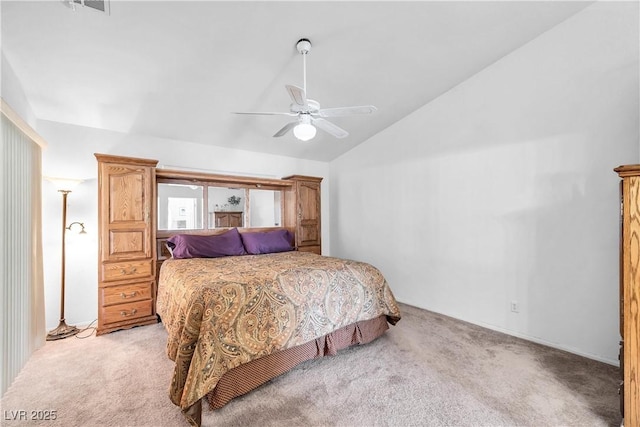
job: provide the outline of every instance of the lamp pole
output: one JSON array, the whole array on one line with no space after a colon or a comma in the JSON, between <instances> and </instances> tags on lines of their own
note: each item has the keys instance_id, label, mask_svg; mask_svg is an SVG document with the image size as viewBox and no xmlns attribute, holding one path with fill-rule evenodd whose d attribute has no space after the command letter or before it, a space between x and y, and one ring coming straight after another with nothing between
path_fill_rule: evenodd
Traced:
<instances>
[{"instance_id":1,"label":"lamp pole","mask_svg":"<svg viewBox=\"0 0 640 427\"><path fill-rule=\"evenodd\" d=\"M61 272L61 286L60 309L60 319L58 327L48 333L46 339L48 341L56 340L66 338L75 335L80 331L74 326L68 326L65 321L64 309L65 303L65 269L66 231L67 197L71 190L58 190L62 195L62 239Z\"/></svg>"}]
</instances>

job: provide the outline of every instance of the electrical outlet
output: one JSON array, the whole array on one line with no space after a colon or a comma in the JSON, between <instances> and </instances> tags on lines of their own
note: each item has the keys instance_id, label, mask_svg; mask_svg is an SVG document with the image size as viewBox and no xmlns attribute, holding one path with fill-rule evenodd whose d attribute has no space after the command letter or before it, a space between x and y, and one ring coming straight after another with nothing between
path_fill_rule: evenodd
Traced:
<instances>
[{"instance_id":1,"label":"electrical outlet","mask_svg":"<svg viewBox=\"0 0 640 427\"><path fill-rule=\"evenodd\" d=\"M511 301L510 306L510 311L514 313L518 313L519 312L518 303L517 301Z\"/></svg>"}]
</instances>

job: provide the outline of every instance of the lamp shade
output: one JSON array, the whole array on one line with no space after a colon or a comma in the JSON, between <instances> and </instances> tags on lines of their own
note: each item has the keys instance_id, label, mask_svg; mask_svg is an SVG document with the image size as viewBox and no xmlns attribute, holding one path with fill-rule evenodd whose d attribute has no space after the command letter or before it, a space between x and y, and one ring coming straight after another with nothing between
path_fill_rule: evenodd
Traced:
<instances>
[{"instance_id":1,"label":"lamp shade","mask_svg":"<svg viewBox=\"0 0 640 427\"><path fill-rule=\"evenodd\" d=\"M315 137L317 129L313 125L306 123L301 123L296 125L293 130L294 136L298 139L302 141L307 141Z\"/></svg>"},{"instance_id":2,"label":"lamp shade","mask_svg":"<svg viewBox=\"0 0 640 427\"><path fill-rule=\"evenodd\" d=\"M84 181L81 179L65 178L51 177L45 177L48 181L52 182L58 191L70 191L74 189L78 185Z\"/></svg>"}]
</instances>

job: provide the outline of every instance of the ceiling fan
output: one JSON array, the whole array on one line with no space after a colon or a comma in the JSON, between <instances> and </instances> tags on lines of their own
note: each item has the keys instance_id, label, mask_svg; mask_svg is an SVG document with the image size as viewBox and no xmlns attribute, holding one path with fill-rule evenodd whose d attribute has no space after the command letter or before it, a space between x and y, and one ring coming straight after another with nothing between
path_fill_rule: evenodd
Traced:
<instances>
[{"instance_id":1,"label":"ceiling fan","mask_svg":"<svg viewBox=\"0 0 640 427\"><path fill-rule=\"evenodd\" d=\"M359 114L369 114L374 112L378 109L372 105L329 108L320 108L320 104L315 100L307 98L306 83L306 56L311 48L311 43L308 39L302 38L296 44L296 48L303 58L303 88L292 85L285 86L293 102L290 105L290 112L235 112L235 114L262 115L284 115L298 118L296 120L287 124L272 136L280 137L286 134L289 130L293 129L294 136L300 140L307 141L315 137L317 127L337 138L344 138L349 135L347 131L324 119L330 117L345 116Z\"/></svg>"}]
</instances>

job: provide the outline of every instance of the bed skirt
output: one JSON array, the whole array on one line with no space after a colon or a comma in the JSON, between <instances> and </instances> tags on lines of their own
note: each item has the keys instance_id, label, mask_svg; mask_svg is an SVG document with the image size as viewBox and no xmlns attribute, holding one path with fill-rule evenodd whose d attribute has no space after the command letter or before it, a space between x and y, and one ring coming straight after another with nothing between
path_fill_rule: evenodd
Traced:
<instances>
[{"instance_id":1,"label":"bed skirt","mask_svg":"<svg viewBox=\"0 0 640 427\"><path fill-rule=\"evenodd\" d=\"M388 328L387 318L383 315L370 320L353 323L308 343L281 351L244 364L230 370L221 377L215 388L208 393L206 397L210 407L214 409L220 408L236 397L243 395L276 377L290 370L299 364L307 360L334 355L340 350L351 346L369 343L384 333ZM202 399L183 412L185 416L192 425L201 426Z\"/></svg>"}]
</instances>

